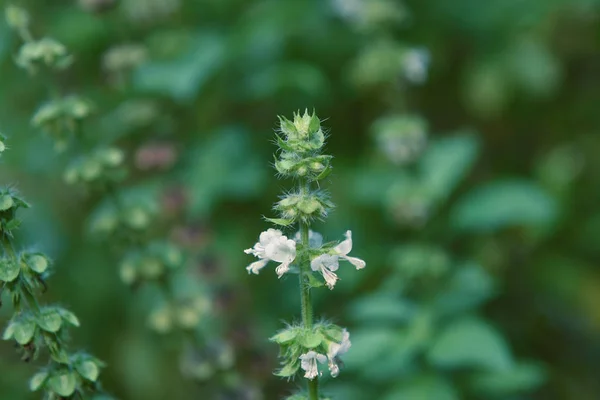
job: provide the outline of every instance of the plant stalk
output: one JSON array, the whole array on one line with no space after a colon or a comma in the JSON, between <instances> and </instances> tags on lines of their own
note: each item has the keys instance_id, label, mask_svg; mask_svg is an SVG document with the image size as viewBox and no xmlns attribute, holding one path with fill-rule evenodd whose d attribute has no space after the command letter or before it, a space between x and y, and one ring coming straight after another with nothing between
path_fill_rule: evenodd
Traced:
<instances>
[{"instance_id":1,"label":"plant stalk","mask_svg":"<svg viewBox=\"0 0 600 400\"><path fill-rule=\"evenodd\" d=\"M305 280L305 275L310 273L310 258L307 251L307 255L300 261L300 269L299 280L301 296L301 311L304 328L308 329L312 329L313 323L313 311L311 297L310 287ZM302 249L308 249L310 245L309 240L309 224L301 221L300 226ZM308 388L309 400L319 400L318 387L318 376L307 382ZM309 183L306 181L304 186L307 192L309 191Z\"/></svg>"}]
</instances>

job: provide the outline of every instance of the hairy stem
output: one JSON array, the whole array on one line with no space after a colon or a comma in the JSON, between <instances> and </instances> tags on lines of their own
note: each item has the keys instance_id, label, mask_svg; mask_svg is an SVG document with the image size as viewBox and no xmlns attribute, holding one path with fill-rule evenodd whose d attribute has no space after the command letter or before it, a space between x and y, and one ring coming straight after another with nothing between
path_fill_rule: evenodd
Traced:
<instances>
[{"instance_id":1,"label":"hairy stem","mask_svg":"<svg viewBox=\"0 0 600 400\"><path fill-rule=\"evenodd\" d=\"M310 258L307 254L300 262L300 269L299 280L301 296L301 311L303 324L305 328L312 329L313 321L313 311L311 297L310 287L305 280L305 275L310 273ZM301 221L300 226L302 249L308 249L310 245L309 242L309 224ZM309 400L319 400L318 389L318 376L313 379L308 381L308 388ZM304 190L309 191L309 182L300 185Z\"/></svg>"}]
</instances>

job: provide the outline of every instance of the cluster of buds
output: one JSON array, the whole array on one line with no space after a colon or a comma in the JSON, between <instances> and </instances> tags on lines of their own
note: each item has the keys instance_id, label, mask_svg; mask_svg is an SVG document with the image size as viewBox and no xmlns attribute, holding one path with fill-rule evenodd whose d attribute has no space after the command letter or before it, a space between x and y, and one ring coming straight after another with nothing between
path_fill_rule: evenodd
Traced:
<instances>
[{"instance_id":1,"label":"cluster of buds","mask_svg":"<svg viewBox=\"0 0 600 400\"><path fill-rule=\"evenodd\" d=\"M212 308L210 300L205 296L199 293L198 295L173 300L156 308L150 315L148 319L148 323L151 328L158 333L169 333L177 330L182 331L194 331L198 326L202 319L209 315Z\"/></svg>"},{"instance_id":2,"label":"cluster of buds","mask_svg":"<svg viewBox=\"0 0 600 400\"><path fill-rule=\"evenodd\" d=\"M72 95L62 98L56 98L49 101L40 106L31 119L31 124L45 132L55 143L56 150L63 150L67 145L68 141L71 137L79 132L82 122L91 115L93 108L92 104L87 100L83 99L78 96Z\"/></svg>"},{"instance_id":3,"label":"cluster of buds","mask_svg":"<svg viewBox=\"0 0 600 400\"><path fill-rule=\"evenodd\" d=\"M120 273L122 281L127 284L133 286L143 282L156 281L163 279L172 271L181 268L184 258L182 252L175 246L166 242L159 241L151 243L142 249L130 250L124 257L120 266Z\"/></svg>"},{"instance_id":4,"label":"cluster of buds","mask_svg":"<svg viewBox=\"0 0 600 400\"><path fill-rule=\"evenodd\" d=\"M352 231L347 231L343 241L324 243L322 235L309 229L310 223L317 219L324 219L334 206L325 190L312 188L313 183L320 189L319 181L327 177L332 169L330 162L333 156L321 154L326 138L317 115L306 112L296 113L292 121L280 116L280 131L277 136L278 152L275 158L275 168L281 177L292 178L299 184L295 190L284 195L273 207L280 214L275 218L266 218L269 222L287 229L297 223L299 230L293 237L288 237L278 229L270 229L260 234L258 242L244 252L260 259L247 266L248 273L258 274L271 260L279 264L275 270L279 279L287 274L299 274L303 321L301 325L291 325L270 339L279 344L282 367L275 374L291 380L301 369L309 383L308 395L296 394L290 399L319 400L316 380L322 373L319 369L319 364L327 363L331 376L335 377L339 374L340 356L350 348L349 334L347 330L329 323L312 323L312 306L310 302L310 289L325 287L333 290L339 278L337 274L340 261L347 261L358 270L365 267L365 261L348 255L352 249Z\"/></svg>"},{"instance_id":5,"label":"cluster of buds","mask_svg":"<svg viewBox=\"0 0 600 400\"><path fill-rule=\"evenodd\" d=\"M89 229L92 234L101 237L115 237L115 235L125 236L129 238L133 236L139 236L150 230L152 222L158 217L159 209L157 202L144 196L130 195L122 195L117 202L111 201L100 205L93 213L89 222Z\"/></svg>"},{"instance_id":6,"label":"cluster of buds","mask_svg":"<svg viewBox=\"0 0 600 400\"><path fill-rule=\"evenodd\" d=\"M342 363L339 357L348 351L351 345L348 331L330 323L317 323L310 330L298 325L288 327L275 335L270 340L280 345L280 355L282 359L282 368L275 373L279 376L292 379L301 368L304 373L304 377L311 380L322 375L318 365L326 362L331 376L336 378L339 373L339 367Z\"/></svg>"},{"instance_id":7,"label":"cluster of buds","mask_svg":"<svg viewBox=\"0 0 600 400\"><path fill-rule=\"evenodd\" d=\"M7 187L0 190L0 230L8 235L12 235L12 231L20 226L21 222L17 217L17 211L20 207L25 209L31 206L19 195L17 191L10 187Z\"/></svg>"},{"instance_id":8,"label":"cluster of buds","mask_svg":"<svg viewBox=\"0 0 600 400\"><path fill-rule=\"evenodd\" d=\"M64 179L67 184L84 183L88 184L95 183L104 185L122 181L126 177L127 171L123 166L124 154L121 149L114 147L108 147L104 148L97 148L90 154L78 158L73 161L64 172Z\"/></svg>"}]
</instances>

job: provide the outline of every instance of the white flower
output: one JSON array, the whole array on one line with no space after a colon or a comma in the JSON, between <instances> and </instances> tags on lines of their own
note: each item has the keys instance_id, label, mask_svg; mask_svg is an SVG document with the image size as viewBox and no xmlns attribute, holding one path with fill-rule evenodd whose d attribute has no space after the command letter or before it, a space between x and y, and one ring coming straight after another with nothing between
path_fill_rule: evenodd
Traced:
<instances>
[{"instance_id":1,"label":"white flower","mask_svg":"<svg viewBox=\"0 0 600 400\"><path fill-rule=\"evenodd\" d=\"M317 360L319 363L323 363L327 360L326 356L315 352L311 350L307 353L303 354L299 357L301 361L301 368L306 372L304 377L312 380L312 379L323 374L318 371L318 367Z\"/></svg>"},{"instance_id":2,"label":"white flower","mask_svg":"<svg viewBox=\"0 0 600 400\"><path fill-rule=\"evenodd\" d=\"M290 265L296 257L296 243L292 240L283 235L281 231L274 229L270 229L260 234L259 241L251 248L243 251L247 254L252 254L260 259L246 267L249 273L258 274L261 269L270 261L274 261L281 264L276 268L276 272L279 278L288 271Z\"/></svg>"},{"instance_id":3,"label":"white flower","mask_svg":"<svg viewBox=\"0 0 600 400\"><path fill-rule=\"evenodd\" d=\"M320 233L310 230L309 231L309 247L312 248L320 248L323 242L323 237ZM300 243L301 239L301 232L297 232L294 237L294 239L296 243Z\"/></svg>"},{"instance_id":4,"label":"white flower","mask_svg":"<svg viewBox=\"0 0 600 400\"><path fill-rule=\"evenodd\" d=\"M405 55L404 54L403 65L404 73L406 77L410 82L418 84L425 82L427 78L427 71L430 61L430 56L428 50L421 48L415 48L407 51Z\"/></svg>"},{"instance_id":5,"label":"white flower","mask_svg":"<svg viewBox=\"0 0 600 400\"><path fill-rule=\"evenodd\" d=\"M339 277L332 271L336 271L339 267L338 255L323 254L311 260L311 269L316 272L321 272L324 278L329 289L333 289Z\"/></svg>"},{"instance_id":6,"label":"white flower","mask_svg":"<svg viewBox=\"0 0 600 400\"><path fill-rule=\"evenodd\" d=\"M345 234L346 240L342 241L339 245L334 248L334 252L342 258L348 261L355 266L357 270L365 267L366 265L365 261L355 257L350 257L346 255L352 250L352 239L351 232L349 229Z\"/></svg>"},{"instance_id":7,"label":"white flower","mask_svg":"<svg viewBox=\"0 0 600 400\"><path fill-rule=\"evenodd\" d=\"M327 355L328 361L328 366L332 377L337 377L339 373L339 367L338 363L339 361L338 357L344 354L348 351L351 346L351 343L349 339L349 332L345 329L343 329L342 334L342 339L341 343L330 342Z\"/></svg>"}]
</instances>

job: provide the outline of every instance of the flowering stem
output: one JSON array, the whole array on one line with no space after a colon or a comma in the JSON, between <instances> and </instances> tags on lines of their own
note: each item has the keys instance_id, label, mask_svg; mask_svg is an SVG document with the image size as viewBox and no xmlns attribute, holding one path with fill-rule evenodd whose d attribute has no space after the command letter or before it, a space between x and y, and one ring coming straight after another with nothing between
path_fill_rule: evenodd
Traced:
<instances>
[{"instance_id":1,"label":"flowering stem","mask_svg":"<svg viewBox=\"0 0 600 400\"><path fill-rule=\"evenodd\" d=\"M300 271L299 278L301 297L301 311L303 324L306 329L312 329L313 321L313 312L311 298L310 287L305 280L305 274L310 273L310 257L306 256L300 263ZM302 248L307 250L309 247L309 224L305 222L300 222L300 228ZM318 377L308 380L308 388L309 400L319 400L318 389ZM301 190L303 189L308 192L310 188L310 184L307 180L306 182L301 183Z\"/></svg>"}]
</instances>

